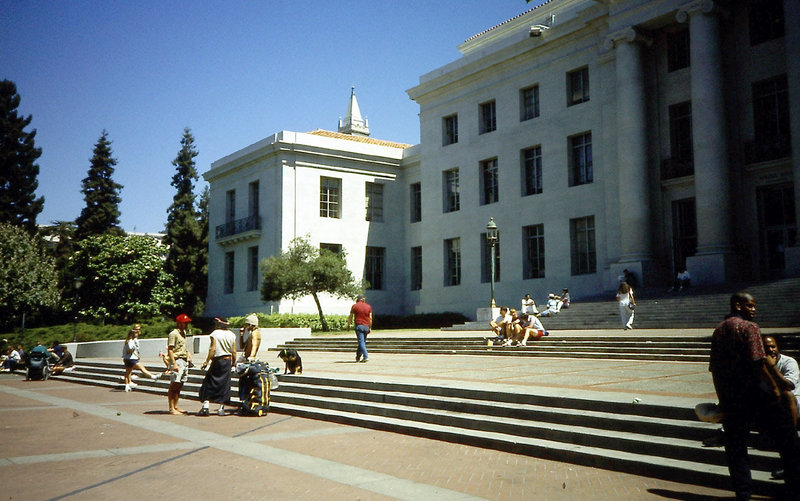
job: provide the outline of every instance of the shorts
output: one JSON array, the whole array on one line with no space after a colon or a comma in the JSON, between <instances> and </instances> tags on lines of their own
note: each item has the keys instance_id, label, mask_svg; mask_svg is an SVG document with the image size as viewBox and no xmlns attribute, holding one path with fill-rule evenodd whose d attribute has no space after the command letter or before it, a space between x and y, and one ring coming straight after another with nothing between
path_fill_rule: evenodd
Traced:
<instances>
[{"instance_id":1,"label":"shorts","mask_svg":"<svg viewBox=\"0 0 800 501\"><path fill-rule=\"evenodd\" d=\"M124 362L125 367L134 367L139 361L139 359L123 359L123 364Z\"/></svg>"},{"instance_id":2,"label":"shorts","mask_svg":"<svg viewBox=\"0 0 800 501\"><path fill-rule=\"evenodd\" d=\"M188 379L189 368L187 360L179 358L180 359L176 359L175 363L179 369L177 371L173 371L170 377L171 383L179 383L184 384Z\"/></svg>"}]
</instances>

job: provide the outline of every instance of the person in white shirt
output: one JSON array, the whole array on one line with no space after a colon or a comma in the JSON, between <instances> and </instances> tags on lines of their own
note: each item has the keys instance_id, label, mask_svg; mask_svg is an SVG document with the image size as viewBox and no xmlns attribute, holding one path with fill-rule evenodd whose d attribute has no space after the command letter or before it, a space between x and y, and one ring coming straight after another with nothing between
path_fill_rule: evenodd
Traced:
<instances>
[{"instance_id":1,"label":"person in white shirt","mask_svg":"<svg viewBox=\"0 0 800 501\"><path fill-rule=\"evenodd\" d=\"M198 415L208 417L210 402L218 403L217 415L225 415L224 404L230 400L231 394L231 371L233 361L236 357L236 335L228 329L228 323L226 319L218 317L215 319L217 328L210 334L210 344L207 357L201 368L209 367L199 392L200 399L203 403Z\"/></svg>"},{"instance_id":2,"label":"person in white shirt","mask_svg":"<svg viewBox=\"0 0 800 501\"><path fill-rule=\"evenodd\" d=\"M504 306L500 308L500 314L490 322L490 326L494 334L496 335L495 340L498 341L504 341L508 336L507 330L512 321L512 319L508 313L508 308Z\"/></svg>"},{"instance_id":3,"label":"person in white shirt","mask_svg":"<svg viewBox=\"0 0 800 501\"><path fill-rule=\"evenodd\" d=\"M521 313L526 313L530 315L538 314L539 312L536 306L535 301L531 298L530 294L525 294L525 295L521 302Z\"/></svg>"},{"instance_id":4,"label":"person in white shirt","mask_svg":"<svg viewBox=\"0 0 800 501\"><path fill-rule=\"evenodd\" d=\"M796 427L797 426L798 416L798 399L800 399L800 369L796 360L780 353L775 339L771 336L763 336L763 342L767 365L776 370L770 372L782 393L781 398L783 403L790 411Z\"/></svg>"},{"instance_id":5,"label":"person in white shirt","mask_svg":"<svg viewBox=\"0 0 800 501\"><path fill-rule=\"evenodd\" d=\"M552 316L559 313L562 303L556 298L554 293L550 293L548 297L547 305L547 309L541 312L540 316Z\"/></svg>"}]
</instances>

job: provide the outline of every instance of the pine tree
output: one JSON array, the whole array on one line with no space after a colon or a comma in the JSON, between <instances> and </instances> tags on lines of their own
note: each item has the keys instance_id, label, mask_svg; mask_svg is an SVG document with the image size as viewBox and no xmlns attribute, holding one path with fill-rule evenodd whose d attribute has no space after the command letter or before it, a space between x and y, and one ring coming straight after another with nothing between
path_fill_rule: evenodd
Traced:
<instances>
[{"instance_id":1,"label":"pine tree","mask_svg":"<svg viewBox=\"0 0 800 501\"><path fill-rule=\"evenodd\" d=\"M200 313L205 297L205 286L207 270L207 252L202 240L202 230L200 220L200 212L195 209L194 185L198 178L194 158L198 155L190 129L186 128L181 141L181 150L171 164L177 168L171 183L177 190L169 209L164 243L170 247L165 266L166 271L174 276L183 294L181 308L182 312Z\"/></svg>"},{"instance_id":2,"label":"pine tree","mask_svg":"<svg viewBox=\"0 0 800 501\"><path fill-rule=\"evenodd\" d=\"M36 233L36 217L43 210L44 197L34 197L38 185L39 166L34 162L41 156L41 148L36 148L34 142L36 130L27 133L23 130L31 123L32 116L22 117L18 116L17 111L21 99L14 83L3 79L0 83L0 221L22 227L30 234Z\"/></svg>"},{"instance_id":3,"label":"pine tree","mask_svg":"<svg viewBox=\"0 0 800 501\"><path fill-rule=\"evenodd\" d=\"M82 191L86 205L75 222L77 226L75 237L80 240L93 235L111 234L120 235L124 234L119 225L119 204L121 200L119 193L123 186L114 182L112 178L117 160L112 157L111 143L108 139L108 134L105 129L94 148L90 167L87 174L82 183Z\"/></svg>"}]
</instances>

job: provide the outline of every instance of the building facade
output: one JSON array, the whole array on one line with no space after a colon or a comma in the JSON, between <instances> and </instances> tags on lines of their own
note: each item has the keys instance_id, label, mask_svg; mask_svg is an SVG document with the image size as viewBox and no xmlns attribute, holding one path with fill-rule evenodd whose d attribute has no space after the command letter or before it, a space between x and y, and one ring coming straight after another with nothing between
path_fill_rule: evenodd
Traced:
<instances>
[{"instance_id":1,"label":"building facade","mask_svg":"<svg viewBox=\"0 0 800 501\"><path fill-rule=\"evenodd\" d=\"M233 234L210 242L209 307L240 313L257 307L247 290L235 287L228 293L225 269L246 273L236 261L257 239L260 259L287 247L287 236L307 234L318 244L342 244L355 275L376 274L375 262L382 261L382 288L367 293L387 313L458 311L470 316L490 302L490 260L485 225L492 217L499 228L494 292L498 302L515 304L525 292L541 301L548 293L568 286L574 299L613 290L624 268L634 273L642 286L667 286L677 272L688 268L695 283L709 284L800 275L800 248L797 241L800 179L800 4L797 0L730 1L628 0L553 0L464 41L459 59L420 77L408 94L420 107L420 144L411 148L392 143L370 144L366 124L346 127L361 115L350 111L340 133L281 133L216 162L205 176L212 186L211 224L222 224L229 190L241 192L252 177L265 186L260 214L282 230L260 230L247 244ZM324 193L341 186L342 218L322 217ZM383 221L369 221L367 202L380 189Z\"/></svg>"}]
</instances>

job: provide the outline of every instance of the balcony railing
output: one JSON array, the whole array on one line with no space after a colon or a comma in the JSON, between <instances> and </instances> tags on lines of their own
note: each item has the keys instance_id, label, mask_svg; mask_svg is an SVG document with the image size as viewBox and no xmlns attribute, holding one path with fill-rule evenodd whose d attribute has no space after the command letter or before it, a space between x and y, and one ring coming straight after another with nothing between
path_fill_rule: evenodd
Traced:
<instances>
[{"instance_id":1,"label":"balcony railing","mask_svg":"<svg viewBox=\"0 0 800 501\"><path fill-rule=\"evenodd\" d=\"M261 220L260 216L255 215L229 222L217 226L215 234L217 239L220 239L242 233L261 229Z\"/></svg>"},{"instance_id":2,"label":"balcony railing","mask_svg":"<svg viewBox=\"0 0 800 501\"><path fill-rule=\"evenodd\" d=\"M661 179L664 180L672 179L681 177L693 175L694 171L693 160L685 160L668 158L661 161Z\"/></svg>"},{"instance_id":3,"label":"balcony railing","mask_svg":"<svg viewBox=\"0 0 800 501\"><path fill-rule=\"evenodd\" d=\"M745 142L744 147L745 165L785 158L791 156L791 143L789 135L785 136L780 136L769 138L764 138L752 141Z\"/></svg>"}]
</instances>

